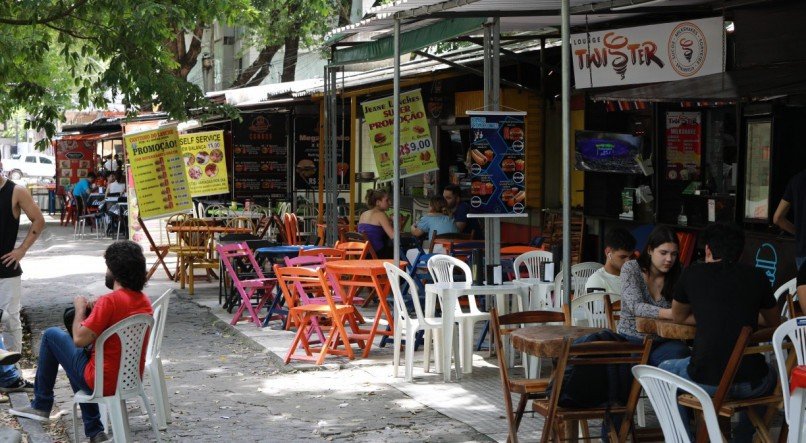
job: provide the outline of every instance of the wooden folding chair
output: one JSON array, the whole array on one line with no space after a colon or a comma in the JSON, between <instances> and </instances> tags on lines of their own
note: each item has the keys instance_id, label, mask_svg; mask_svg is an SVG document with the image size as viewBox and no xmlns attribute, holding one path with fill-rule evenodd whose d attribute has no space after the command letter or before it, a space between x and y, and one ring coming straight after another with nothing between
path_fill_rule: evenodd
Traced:
<instances>
[{"instance_id":1,"label":"wooden folding chair","mask_svg":"<svg viewBox=\"0 0 806 443\"><path fill-rule=\"evenodd\" d=\"M214 255L215 250L213 246L214 236L208 224L202 220L190 217L183 221L177 236L178 242L177 253L180 265L179 273L180 277L180 288L184 289L186 281L188 283L188 295L194 295L195 270L200 268L206 270L205 277L209 280L211 276L216 277L215 272L219 267L219 261Z\"/></svg>"},{"instance_id":2,"label":"wooden folding chair","mask_svg":"<svg viewBox=\"0 0 806 443\"><path fill-rule=\"evenodd\" d=\"M357 260L373 258L373 259L378 257L373 256L374 252L370 252L371 248L369 241L360 242L356 241L340 242L335 243L334 249L340 250L344 252L344 259L349 260Z\"/></svg>"},{"instance_id":3,"label":"wooden folding chair","mask_svg":"<svg viewBox=\"0 0 806 443\"><path fill-rule=\"evenodd\" d=\"M326 261L339 260L345 259L346 253L343 249L329 248L316 248L314 249L305 249L301 250L298 256L300 257L311 256L316 256L323 255Z\"/></svg>"},{"instance_id":4,"label":"wooden folding chair","mask_svg":"<svg viewBox=\"0 0 806 443\"><path fill-rule=\"evenodd\" d=\"M216 246L220 259L232 281L233 286L240 296L241 302L231 322L233 326L240 320L245 310L249 313L250 318L258 327L262 327L262 321L258 314L265 304L272 299L272 293L277 283L277 278L266 278L247 243L235 243L224 245L220 244ZM254 274L254 278L244 278L244 274L237 269L239 262L248 266L250 273ZM252 297L256 297L256 305L252 301Z\"/></svg>"},{"instance_id":5,"label":"wooden folding chair","mask_svg":"<svg viewBox=\"0 0 806 443\"><path fill-rule=\"evenodd\" d=\"M446 251L451 251L451 246L457 239L462 241L472 239L470 234L455 233L451 233L435 234L431 236L431 240L429 248L429 253L434 254L434 247L436 244L440 244L444 247Z\"/></svg>"},{"instance_id":6,"label":"wooden folding chair","mask_svg":"<svg viewBox=\"0 0 806 443\"><path fill-rule=\"evenodd\" d=\"M284 223L286 241L288 245L296 245L300 244L298 237L299 221L297 217L294 213L289 212L283 215L283 225Z\"/></svg>"}]
</instances>

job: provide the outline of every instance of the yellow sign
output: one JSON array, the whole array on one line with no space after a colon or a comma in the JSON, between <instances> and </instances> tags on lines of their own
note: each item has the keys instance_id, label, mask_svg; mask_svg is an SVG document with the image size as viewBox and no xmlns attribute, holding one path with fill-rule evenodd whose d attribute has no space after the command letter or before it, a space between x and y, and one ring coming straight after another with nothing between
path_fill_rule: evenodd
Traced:
<instances>
[{"instance_id":1,"label":"yellow sign","mask_svg":"<svg viewBox=\"0 0 806 443\"><path fill-rule=\"evenodd\" d=\"M400 94L399 112L400 118L400 145L398 149L400 160L400 179L439 169L420 90L418 89ZM379 180L383 181L392 180L394 175L393 166L393 130L394 120L393 97L385 98L362 103L365 118L369 128L369 133L379 174Z\"/></svg>"},{"instance_id":2,"label":"yellow sign","mask_svg":"<svg viewBox=\"0 0 806 443\"><path fill-rule=\"evenodd\" d=\"M199 197L229 193L228 176L224 152L224 131L210 131L183 135L179 135L179 144L182 154L191 197Z\"/></svg>"},{"instance_id":3,"label":"yellow sign","mask_svg":"<svg viewBox=\"0 0 806 443\"><path fill-rule=\"evenodd\" d=\"M175 127L171 127L136 133L123 137L133 177L139 208L139 216L144 220L192 210L192 202L179 145L178 134Z\"/></svg>"}]
</instances>

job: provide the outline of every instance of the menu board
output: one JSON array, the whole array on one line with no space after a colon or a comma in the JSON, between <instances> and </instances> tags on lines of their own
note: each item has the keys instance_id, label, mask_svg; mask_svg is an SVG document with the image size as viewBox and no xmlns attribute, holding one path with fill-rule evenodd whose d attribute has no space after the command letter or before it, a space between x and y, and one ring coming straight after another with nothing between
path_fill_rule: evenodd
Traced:
<instances>
[{"instance_id":1,"label":"menu board","mask_svg":"<svg viewBox=\"0 0 806 443\"><path fill-rule=\"evenodd\" d=\"M701 171L701 157L702 133L701 114L697 112L666 112L666 155L667 159L666 176L668 180L699 180Z\"/></svg>"},{"instance_id":2,"label":"menu board","mask_svg":"<svg viewBox=\"0 0 806 443\"><path fill-rule=\"evenodd\" d=\"M139 216L143 219L150 219L178 213L184 213L192 210L192 202L184 165L179 145L177 127L169 127L123 136L137 197Z\"/></svg>"},{"instance_id":3,"label":"menu board","mask_svg":"<svg viewBox=\"0 0 806 443\"><path fill-rule=\"evenodd\" d=\"M400 179L432 171L438 170L438 165L420 90L416 89L408 92L401 92L399 104L400 126L400 146L397 148L400 160ZM368 126L370 139L372 144L380 181L388 181L394 179L393 157L394 153L393 142L394 115L393 96L362 103L363 112Z\"/></svg>"},{"instance_id":4,"label":"menu board","mask_svg":"<svg viewBox=\"0 0 806 443\"><path fill-rule=\"evenodd\" d=\"M286 199L288 191L288 150L286 134L287 114L263 112L259 113L242 113L242 122L235 122L233 126L233 151L234 197L238 200L261 198Z\"/></svg>"},{"instance_id":5,"label":"menu board","mask_svg":"<svg viewBox=\"0 0 806 443\"><path fill-rule=\"evenodd\" d=\"M57 185L57 193L61 194L65 192L65 187L69 187L75 184L89 172L94 171L95 166L93 161L96 147L96 141L78 139L64 138L56 141L56 163Z\"/></svg>"},{"instance_id":6,"label":"menu board","mask_svg":"<svg viewBox=\"0 0 806 443\"><path fill-rule=\"evenodd\" d=\"M526 135L524 119L526 112L503 112L469 111L472 139L470 154L471 162L470 173L471 185L470 216L481 217L502 217L525 216L525 157Z\"/></svg>"},{"instance_id":7,"label":"menu board","mask_svg":"<svg viewBox=\"0 0 806 443\"><path fill-rule=\"evenodd\" d=\"M294 167L295 171L294 178L294 186L295 190L318 189L319 147L320 140L319 131L319 118L315 116L296 116L294 120ZM349 111L344 110L347 114L337 116L337 182L340 189L349 189L349 181L351 143L349 132ZM346 124L342 125L342 117Z\"/></svg>"},{"instance_id":8,"label":"menu board","mask_svg":"<svg viewBox=\"0 0 806 443\"><path fill-rule=\"evenodd\" d=\"M228 178L224 147L224 132L220 130L180 135L179 141L184 163L191 197L199 197L229 193Z\"/></svg>"}]
</instances>

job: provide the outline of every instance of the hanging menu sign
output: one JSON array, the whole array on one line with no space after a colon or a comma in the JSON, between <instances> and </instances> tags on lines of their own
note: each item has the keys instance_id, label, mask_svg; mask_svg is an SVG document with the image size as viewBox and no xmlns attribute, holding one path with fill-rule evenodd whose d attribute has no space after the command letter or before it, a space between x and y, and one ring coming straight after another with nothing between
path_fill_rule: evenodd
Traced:
<instances>
[{"instance_id":1,"label":"hanging menu sign","mask_svg":"<svg viewBox=\"0 0 806 443\"><path fill-rule=\"evenodd\" d=\"M56 168L58 193L63 193L66 187L70 187L86 176L88 172L94 171L95 166L93 161L95 150L97 145L95 140L88 140L69 138L65 138L60 140L56 141Z\"/></svg>"},{"instance_id":2,"label":"hanging menu sign","mask_svg":"<svg viewBox=\"0 0 806 443\"><path fill-rule=\"evenodd\" d=\"M702 133L701 116L700 112L666 112L666 178L670 180L699 180L700 176Z\"/></svg>"},{"instance_id":3,"label":"hanging menu sign","mask_svg":"<svg viewBox=\"0 0 806 443\"><path fill-rule=\"evenodd\" d=\"M192 203L184 165L179 145L177 127L169 127L124 136L124 141L136 192L140 217L144 220L192 211Z\"/></svg>"},{"instance_id":4,"label":"hanging menu sign","mask_svg":"<svg viewBox=\"0 0 806 443\"><path fill-rule=\"evenodd\" d=\"M319 118L315 116L296 116L294 120L294 167L295 171L294 178L294 190L318 189L319 147L320 140L319 131ZM349 180L351 143L349 132L349 126L350 116L349 111L345 110L346 114L340 114L337 118L337 182L340 189L349 189L350 178Z\"/></svg>"},{"instance_id":5,"label":"hanging menu sign","mask_svg":"<svg viewBox=\"0 0 806 443\"><path fill-rule=\"evenodd\" d=\"M179 141L184 161L191 197L199 197L229 193L228 177L224 149L224 131L213 131L187 134L179 136Z\"/></svg>"},{"instance_id":6,"label":"hanging menu sign","mask_svg":"<svg viewBox=\"0 0 806 443\"><path fill-rule=\"evenodd\" d=\"M470 172L471 184L470 217L502 217L525 216L525 142L525 112L503 112L469 111L472 140L470 151L471 163Z\"/></svg>"},{"instance_id":7,"label":"hanging menu sign","mask_svg":"<svg viewBox=\"0 0 806 443\"><path fill-rule=\"evenodd\" d=\"M288 150L286 134L287 114L263 112L259 113L243 113L241 122L235 122L233 126L233 150L234 196L236 200L253 199L264 200L268 198L274 200L287 198ZM258 203L264 204L263 200Z\"/></svg>"}]
</instances>

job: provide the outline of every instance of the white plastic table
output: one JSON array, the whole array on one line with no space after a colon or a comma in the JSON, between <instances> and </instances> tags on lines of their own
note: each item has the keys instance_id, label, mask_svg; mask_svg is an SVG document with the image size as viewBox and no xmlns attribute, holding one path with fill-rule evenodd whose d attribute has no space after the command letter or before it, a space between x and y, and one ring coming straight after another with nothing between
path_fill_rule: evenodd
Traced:
<instances>
[{"instance_id":1,"label":"white plastic table","mask_svg":"<svg viewBox=\"0 0 806 443\"><path fill-rule=\"evenodd\" d=\"M528 304L523 308L526 310L557 310L553 301L549 299L549 295L553 289L554 285L554 281L548 282L542 281L538 278L521 278L513 281L519 284L523 284L529 288Z\"/></svg>"}]
</instances>

